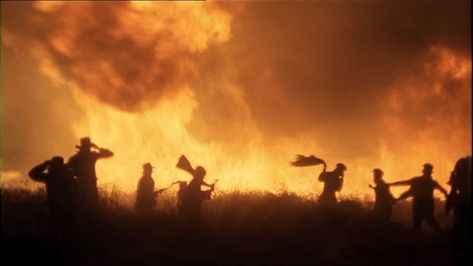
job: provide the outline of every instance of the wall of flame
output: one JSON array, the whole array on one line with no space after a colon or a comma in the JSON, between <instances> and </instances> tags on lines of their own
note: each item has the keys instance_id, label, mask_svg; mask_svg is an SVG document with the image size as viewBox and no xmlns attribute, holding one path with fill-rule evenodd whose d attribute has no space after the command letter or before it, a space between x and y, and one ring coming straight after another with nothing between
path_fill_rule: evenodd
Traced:
<instances>
[{"instance_id":1,"label":"wall of flame","mask_svg":"<svg viewBox=\"0 0 473 266\"><path fill-rule=\"evenodd\" d=\"M51 117L68 116L67 127L72 133L67 140L48 138L66 157L74 152L71 139L76 143L82 136L90 136L97 145L114 151L115 157L98 162L97 169L100 184L114 184L127 191L134 191L143 163L150 162L156 167L154 175L158 187L164 187L177 180L189 180L190 176L175 167L178 157L184 153L194 165L203 165L207 170L209 183L218 178L218 191L287 191L309 196L317 194L323 186L315 180L321 167L303 168L290 167L289 162L298 154L314 154L325 159L331 168L338 162L344 162L348 167L343 194L356 195L370 194L371 170L376 167L384 168L387 181L408 178L420 174L422 163L431 162L435 167L435 177L444 185L456 159L471 153L471 60L468 53L439 41L432 40L406 57L408 71L400 70L382 82L366 82L357 87L363 80L347 75L347 82L355 87L336 91L328 85L304 92L292 87L297 80L291 78L295 70L300 75L314 76L323 81L323 65L312 66L295 52L307 36L289 28L284 30L294 33L294 40L285 40L277 27L265 28L263 21L274 21L254 11L263 8L260 3L185 3L139 2L112 3L77 3L37 2L21 8L13 3L5 7L13 13L25 15L24 21L2 27L4 49L32 55L36 65L32 68L48 79L51 95L68 95L48 98L45 104L62 106L49 113ZM347 24L326 15L335 30L321 29L315 36L337 40L342 37L336 30ZM340 69L364 69L364 64L356 65L356 58L333 58L342 62ZM322 106L338 118L328 122L316 117L316 105ZM21 96L12 97L5 113L7 124L15 115L13 111ZM318 60L324 61L323 51L334 43L321 41L313 52ZM9 169L8 151L5 157L6 181L28 169ZM312 106L304 102L308 95L337 99L329 102L317 102ZM14 143L21 142L7 132L5 142L8 149L19 149ZM41 161L46 154L38 149L31 152L31 161ZM5 78L13 87L21 78L10 72ZM347 20L356 23L355 16L343 8L339 8ZM247 28L244 19L247 13L252 13L253 29ZM367 51L345 47L346 51L363 57ZM339 86L345 77L327 76ZM281 44L265 41L268 36L280 40ZM8 98L15 88L5 87ZM248 37L252 29L261 36ZM297 66L283 71L280 65ZM380 77L367 75L366 80L375 80ZM394 69L387 66L379 72L388 72ZM302 15L297 22L304 23ZM263 30L272 30L268 35Z\"/></svg>"}]
</instances>

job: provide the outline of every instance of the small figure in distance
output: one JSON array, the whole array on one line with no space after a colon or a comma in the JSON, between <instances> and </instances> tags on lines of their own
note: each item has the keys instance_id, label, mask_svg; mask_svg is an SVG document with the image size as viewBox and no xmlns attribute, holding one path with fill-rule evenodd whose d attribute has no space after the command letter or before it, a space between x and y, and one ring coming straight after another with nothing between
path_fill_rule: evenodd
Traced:
<instances>
[{"instance_id":1,"label":"small figure in distance","mask_svg":"<svg viewBox=\"0 0 473 266\"><path fill-rule=\"evenodd\" d=\"M29 177L35 181L45 183L46 187L48 208L49 208L49 215L53 229L61 230L68 229L72 229L72 226L76 225L77 220L76 219L76 181L71 170L67 168L62 157L58 156L55 156L50 159L36 166L29 171Z\"/></svg>"},{"instance_id":2,"label":"small figure in distance","mask_svg":"<svg viewBox=\"0 0 473 266\"><path fill-rule=\"evenodd\" d=\"M321 205L328 206L336 205L337 201L336 192L341 190L343 186L344 178L344 174L347 169L345 165L341 163L337 163L336 167L333 171L327 172L326 169L326 165L325 161L313 155L309 156L298 155L296 160L290 163L293 166L300 167L313 166L323 164L323 170L320 174L318 178L320 182L324 182L324 186L323 191L319 198L319 202Z\"/></svg>"},{"instance_id":3,"label":"small figure in distance","mask_svg":"<svg viewBox=\"0 0 473 266\"><path fill-rule=\"evenodd\" d=\"M345 165L341 163L336 163L336 168L332 171L326 171L326 162L323 163L324 167L322 173L320 173L319 178L319 182L324 182L324 186L323 191L319 198L319 204L326 206L332 206L337 204L336 191L340 192L343 187L344 178L344 174L347 169Z\"/></svg>"},{"instance_id":4,"label":"small figure in distance","mask_svg":"<svg viewBox=\"0 0 473 266\"><path fill-rule=\"evenodd\" d=\"M395 200L394 196L390 192L389 186L383 179L384 172L378 168L373 169L373 180L376 186L369 185L375 192L375 202L373 210L374 215L378 218L385 221L389 221L392 213L392 205L394 204Z\"/></svg>"},{"instance_id":5,"label":"small figure in distance","mask_svg":"<svg viewBox=\"0 0 473 266\"><path fill-rule=\"evenodd\" d=\"M454 211L454 221L451 230L451 235L454 247L457 250L463 250L470 243L469 247L471 251L471 200L472 173L471 171L472 157L468 156L459 159L455 164L454 169L451 173L449 182L448 183L451 187L450 191L447 198L447 202L445 211L448 213L452 207Z\"/></svg>"},{"instance_id":6,"label":"small figure in distance","mask_svg":"<svg viewBox=\"0 0 473 266\"><path fill-rule=\"evenodd\" d=\"M432 178L433 169L433 165L429 163L423 164L423 172L422 176L414 177L408 180L391 183L388 185L395 186L409 185L410 186L409 190L403 193L399 198L403 199L413 195L413 225L414 229L419 230L421 227L423 221L426 221L430 226L438 231L442 231L434 217L434 207L435 209L433 194L434 190L437 189L443 193L447 198L447 191Z\"/></svg>"},{"instance_id":7,"label":"small figure in distance","mask_svg":"<svg viewBox=\"0 0 473 266\"><path fill-rule=\"evenodd\" d=\"M113 156L113 152L107 149L96 147L98 146L92 143L89 137L80 138L80 145L76 146L78 149L77 153L69 159L68 166L71 167L77 179L78 185L78 191L81 203L81 209L86 212L91 213L95 212L98 206L98 201L97 178L95 168L96 160L103 158L108 158ZM91 149L97 150L95 152Z\"/></svg>"},{"instance_id":8,"label":"small figure in distance","mask_svg":"<svg viewBox=\"0 0 473 266\"><path fill-rule=\"evenodd\" d=\"M169 189L174 183L170 186L166 188L155 190L155 183L152 177L152 173L154 168L150 163L146 163L142 165L143 170L143 174L138 183L137 188L135 207L136 211L143 214L147 214L151 213L153 209L156 205L156 197L161 193Z\"/></svg>"},{"instance_id":9,"label":"small figure in distance","mask_svg":"<svg viewBox=\"0 0 473 266\"><path fill-rule=\"evenodd\" d=\"M214 189L215 183L209 184L204 181L206 174L206 170L201 166L197 166L194 170L190 163L184 155L182 155L179 160L176 166L188 172L192 175L192 179L187 186L185 190L181 204L181 214L189 221L201 221L201 207L204 200L209 200L210 196ZM210 190L201 190L202 185L210 188Z\"/></svg>"},{"instance_id":10,"label":"small figure in distance","mask_svg":"<svg viewBox=\"0 0 473 266\"><path fill-rule=\"evenodd\" d=\"M178 213L182 213L183 212L182 208L183 206L182 202L183 203L187 187L187 182L185 181L177 181L171 184L173 185L178 183L179 187L177 193L177 207Z\"/></svg>"},{"instance_id":11,"label":"small figure in distance","mask_svg":"<svg viewBox=\"0 0 473 266\"><path fill-rule=\"evenodd\" d=\"M149 163L146 163L142 165L143 170L143 174L138 183L137 190L135 206L135 210L140 213L151 213L156 203L155 197L157 193L156 194L154 190L155 186L155 183L152 177L152 172L154 167Z\"/></svg>"}]
</instances>

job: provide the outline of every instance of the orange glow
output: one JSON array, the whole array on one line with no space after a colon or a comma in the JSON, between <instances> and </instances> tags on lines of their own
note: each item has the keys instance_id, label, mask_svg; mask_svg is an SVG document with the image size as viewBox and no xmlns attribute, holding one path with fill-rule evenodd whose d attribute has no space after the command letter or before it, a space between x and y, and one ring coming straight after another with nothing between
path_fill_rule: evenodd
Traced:
<instances>
[{"instance_id":1,"label":"orange glow","mask_svg":"<svg viewBox=\"0 0 473 266\"><path fill-rule=\"evenodd\" d=\"M285 190L307 196L315 196L323 185L315 180L321 167L295 168L289 166L289 162L297 152L308 154L324 155L324 148L302 133L298 139L276 139L274 145L266 146L263 141L264 135L255 126L249 111L236 87L227 90L234 92L233 97L240 101L241 123L241 135L252 135L252 142L235 139L233 143L222 143L210 140L204 142L194 137L187 127L198 104L190 88L183 88L177 97L163 100L155 107L141 113L130 113L117 110L76 91L76 98L86 113L84 120L74 126L78 138L89 135L97 144L112 149L116 154L114 158L99 162L97 166L100 181L104 183L114 183L123 189L130 191L134 190L141 171L141 164L149 161L156 167L154 176L160 186L165 186L176 180L189 180L190 175L174 167L180 154L185 154L194 165L203 165L207 170L207 178L209 182L219 178L218 189L222 191L240 190L242 191L261 190L276 192ZM431 64L426 64L426 77L414 77L401 80L390 92L390 102L387 106L385 117L385 124L390 133L386 138L378 156L374 156L369 159L350 158L342 161L347 164L348 170L343 195L359 195L370 194L367 184L371 183L371 170L376 167L384 168L387 181L409 178L421 174L421 166L425 161L435 164L434 175L444 186L453 165L458 157L470 153L468 146L463 146L465 139L469 141L469 126L453 119L447 127L444 117L426 117L427 127L421 127L416 130L408 129L402 109L420 105L429 97L449 97L445 95L438 96L435 88L426 85L436 84L442 86L441 79L452 75L456 78L457 70L448 68L459 66L450 64L451 57L444 57L444 53L436 54L439 50L433 50L439 73L432 73ZM469 89L466 81L471 77L464 77L465 86L458 93L463 96L462 101L452 108L451 115L458 116L470 104ZM444 139L446 127L456 131L456 135L450 139ZM336 158L326 158L329 163L329 170L340 159ZM460 66L467 65L468 59L455 57Z\"/></svg>"},{"instance_id":2,"label":"orange glow","mask_svg":"<svg viewBox=\"0 0 473 266\"><path fill-rule=\"evenodd\" d=\"M336 155L327 144L318 142L316 134L304 132L305 125L300 125L298 133L287 131L285 136L271 134L260 127L249 100L248 89L237 83L234 77L239 69L254 71L250 84L255 86L256 95L269 100L278 107L285 107L292 94L277 88L294 85L289 81L284 85L271 67L271 62L258 68L238 61L227 61L224 45L231 46L233 14L214 3L139 2L103 4L104 16L94 16L97 6L90 2L69 4L37 1L34 5L37 11L54 17L55 28L41 35L42 39L30 45L42 71L57 88L72 90L74 101L82 111L80 119L71 122L76 140L87 135L100 147L108 148L116 154L113 158L101 160L96 164L100 185L114 184L127 191L134 191L141 174L141 165L147 161L155 166L154 178L158 187L165 187L177 180L190 180L190 175L174 167L180 155L184 153L194 166L201 165L207 169L207 182L218 179L217 191L250 191L293 192L303 196L317 196L324 185L316 180L322 166L303 168L290 167L289 162L298 154L313 154L326 160L330 171L338 161L348 166L342 195L373 196L368 184L372 183L372 168L383 168L387 182L420 175L422 163L429 162L434 165L434 176L444 187L456 159L471 153L471 59L450 48L438 44L425 51L419 62L412 60L422 70L417 73L402 74L386 87L369 89L382 91L376 103L367 103L381 110L377 117L380 132L366 132L366 136L381 137L381 143L372 154ZM193 85L200 82L198 71L213 71L221 65L200 61L217 59L201 55L213 50L225 51L216 55L226 68L215 74L207 91L198 91ZM195 124L197 111L204 103L211 107L203 114L216 119ZM318 69L306 68L301 62L301 77L319 74ZM279 53L264 46L253 51L243 51L250 58L253 53ZM349 131L334 137L335 141L351 143ZM235 128L220 128L219 121L230 120ZM228 105L232 113L228 114L215 106ZM325 126L346 129L333 122L326 122ZM7 42L10 47L14 39L9 32ZM223 97L210 97L216 89ZM315 57L322 61L330 61L323 56ZM222 135L232 141L218 140ZM244 62L258 61L259 57ZM325 84L317 84L322 90Z\"/></svg>"}]
</instances>

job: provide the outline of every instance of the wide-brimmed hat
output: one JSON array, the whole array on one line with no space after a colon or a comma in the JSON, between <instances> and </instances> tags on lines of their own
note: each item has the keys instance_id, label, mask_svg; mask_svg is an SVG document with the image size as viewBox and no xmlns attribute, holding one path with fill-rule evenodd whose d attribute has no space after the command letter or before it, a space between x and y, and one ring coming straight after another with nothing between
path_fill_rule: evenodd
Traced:
<instances>
[{"instance_id":1,"label":"wide-brimmed hat","mask_svg":"<svg viewBox=\"0 0 473 266\"><path fill-rule=\"evenodd\" d=\"M154 168L149 162L144 164L143 163L143 167L142 165L144 172L146 170L150 170Z\"/></svg>"},{"instance_id":2,"label":"wide-brimmed hat","mask_svg":"<svg viewBox=\"0 0 473 266\"><path fill-rule=\"evenodd\" d=\"M79 149L83 147L85 148L89 148L93 146L95 146L95 144L91 142L90 138L88 137L84 137L80 139L80 144L75 146Z\"/></svg>"}]
</instances>

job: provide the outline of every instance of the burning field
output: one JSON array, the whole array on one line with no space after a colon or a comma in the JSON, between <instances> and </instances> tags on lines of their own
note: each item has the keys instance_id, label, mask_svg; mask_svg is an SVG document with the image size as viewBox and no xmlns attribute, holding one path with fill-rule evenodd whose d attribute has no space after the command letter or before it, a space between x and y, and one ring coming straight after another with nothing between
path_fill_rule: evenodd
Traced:
<instances>
[{"instance_id":1,"label":"burning field","mask_svg":"<svg viewBox=\"0 0 473 266\"><path fill-rule=\"evenodd\" d=\"M457 159L471 154L472 120L471 3L467 1L443 2L392 2L284 1L238 2L226 1L12 2L1 2L2 128L2 208L10 215L3 220L11 246L20 245L22 237L27 237L29 248L46 238L42 187L26 176L31 168L57 154L66 160L74 154L80 138L88 136L97 146L113 150L113 157L99 161L96 166L99 187L107 205L104 223L122 219L108 231L101 227L95 228L101 238L96 247L106 253L104 261L123 258L129 264L195 264L189 259L173 260L172 252L207 254L198 244L201 239L187 235L173 215L176 186L164 193L152 223L141 220L130 213L143 164L149 162L155 167L153 177L157 188L165 188L177 180L190 181L191 175L175 167L182 153L195 165L204 166L209 184L218 179L213 199L206 206L208 227L201 234L210 236L209 249L219 254L215 260L202 255L197 264L206 265L348 264L361 265L373 254L382 254L370 264L413 265L418 260L425 265L435 262L449 264L455 255L438 251L444 249L445 235L414 235L406 226L410 221L410 210L407 203L395 210L395 223L378 225L367 218L374 194L368 185L373 183L373 168L383 168L386 182L392 182L420 175L425 162L434 165L433 176L444 188ZM344 199L341 211L325 213L313 204L324 186L317 179L322 166L298 168L289 165L298 153L323 158L331 171L339 161L347 166L343 188L338 196ZM349 222L324 234L322 229L341 217ZM147 234L144 229L152 231L142 246L132 234ZM81 250L76 253L62 252L73 257L101 251ZM34 251L52 256L56 246ZM314 252L320 256L312 263L304 259ZM117 243L134 243L108 247L115 234ZM385 250L378 250L380 242L390 242ZM151 237L168 239L169 247ZM101 261L81 261L85 265L98 265ZM154 253L153 244L163 250L159 256ZM143 226L124 235L123 229ZM445 217L443 225L448 228L451 221ZM392 242L388 241L395 233L400 235ZM257 228L269 228L259 235ZM190 244L182 248L179 240ZM226 247L219 245L231 238ZM365 228L360 233L351 228ZM368 235L366 243L358 240ZM418 254L415 245L423 246ZM393 187L396 197L401 191ZM138 260L145 253L145 261Z\"/></svg>"},{"instance_id":2,"label":"burning field","mask_svg":"<svg viewBox=\"0 0 473 266\"><path fill-rule=\"evenodd\" d=\"M295 3L171 2L67 3L44 2L2 4L2 36L4 83L3 181L5 186L26 180L25 173L34 165L54 155L71 156L80 137L90 136L95 143L115 152L114 158L97 164L99 183L116 185L129 192L135 189L142 163L150 162L156 165L156 181L163 187L176 180L189 178L174 167L181 153L206 168L210 179L219 179L218 189L222 191L278 191L283 189L303 195L318 193L322 187L313 181L320 169L299 169L288 166L296 154L314 154L325 159L330 169L339 161L349 166L343 194L363 196L370 193L367 185L371 180L371 170L376 167L384 169L388 180L402 179L420 174L422 163L429 162L435 166L435 177L444 185L456 159L471 153L471 60L468 3L391 3L391 13L380 3ZM418 10L417 15L402 15L394 10Z\"/></svg>"}]
</instances>

